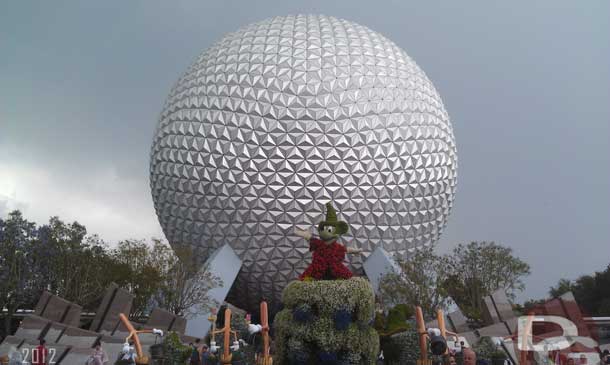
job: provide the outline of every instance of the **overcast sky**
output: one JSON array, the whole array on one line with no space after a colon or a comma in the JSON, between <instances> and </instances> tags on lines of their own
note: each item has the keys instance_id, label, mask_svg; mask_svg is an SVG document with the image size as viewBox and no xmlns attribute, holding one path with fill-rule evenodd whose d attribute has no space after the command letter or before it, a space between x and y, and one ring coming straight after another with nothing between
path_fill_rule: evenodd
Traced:
<instances>
[{"instance_id":1,"label":"overcast sky","mask_svg":"<svg viewBox=\"0 0 610 365\"><path fill-rule=\"evenodd\" d=\"M227 32L274 15L321 13L355 21L387 36L405 50L427 74L437 88L452 119L459 155L458 188L454 208L440 243L442 252L451 249L456 243L490 239L513 248L516 254L532 266L532 274L526 281L527 289L518 299L542 297L560 277L572 278L604 268L610 261L609 223L610 157L610 1L397 1L393 2L363 1L124 1L68 2L55 0L36 2L23 1L3 2L0 6L0 216L12 209L21 209L28 218L42 224L52 215L84 223L90 233L98 233L111 243L123 238L163 237L152 206L148 180L149 148L158 116L172 85L198 54Z\"/></svg>"}]
</instances>

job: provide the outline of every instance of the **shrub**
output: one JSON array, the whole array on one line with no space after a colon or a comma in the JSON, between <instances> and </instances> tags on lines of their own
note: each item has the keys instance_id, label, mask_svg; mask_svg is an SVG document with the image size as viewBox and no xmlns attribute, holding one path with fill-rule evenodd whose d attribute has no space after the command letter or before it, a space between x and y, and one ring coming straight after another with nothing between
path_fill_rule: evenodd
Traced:
<instances>
[{"instance_id":1,"label":"shrub","mask_svg":"<svg viewBox=\"0 0 610 365\"><path fill-rule=\"evenodd\" d=\"M378 312L375 314L374 327L382 338L392 336L392 335L406 331L414 327L408 322L412 315L413 311L403 304L399 304L389 310L387 316L382 312Z\"/></svg>"},{"instance_id":2,"label":"shrub","mask_svg":"<svg viewBox=\"0 0 610 365\"><path fill-rule=\"evenodd\" d=\"M389 336L383 337L381 343L381 348L383 351L386 365L387 364L415 365L420 357L419 342L419 337L415 329L409 329L409 330Z\"/></svg>"},{"instance_id":3,"label":"shrub","mask_svg":"<svg viewBox=\"0 0 610 365\"><path fill-rule=\"evenodd\" d=\"M491 354L491 359L494 360L502 360L507 359L507 356L505 352L501 350L498 349Z\"/></svg>"},{"instance_id":4,"label":"shrub","mask_svg":"<svg viewBox=\"0 0 610 365\"><path fill-rule=\"evenodd\" d=\"M163 344L163 350L164 356L166 360L166 364L171 365L181 365L185 363L190 357L192 351L191 347L182 344L178 335L176 332L170 332L164 337Z\"/></svg>"},{"instance_id":5,"label":"shrub","mask_svg":"<svg viewBox=\"0 0 610 365\"><path fill-rule=\"evenodd\" d=\"M481 337L473 347L478 359L482 359L491 360L493 354L496 350L496 346L491 338L487 336L483 336L485 337Z\"/></svg>"},{"instance_id":6,"label":"shrub","mask_svg":"<svg viewBox=\"0 0 610 365\"><path fill-rule=\"evenodd\" d=\"M389 310L387 318L386 331L396 333L401 332L407 329L408 327L406 322L408 318L407 316L410 312L406 310L406 306L402 305L397 305Z\"/></svg>"}]
</instances>

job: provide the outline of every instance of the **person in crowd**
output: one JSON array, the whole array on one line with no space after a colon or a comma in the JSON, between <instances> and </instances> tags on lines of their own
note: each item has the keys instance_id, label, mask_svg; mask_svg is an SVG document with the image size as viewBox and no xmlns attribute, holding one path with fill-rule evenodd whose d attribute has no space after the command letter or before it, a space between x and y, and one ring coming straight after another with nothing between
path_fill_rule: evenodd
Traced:
<instances>
[{"instance_id":1,"label":"person in crowd","mask_svg":"<svg viewBox=\"0 0 610 365\"><path fill-rule=\"evenodd\" d=\"M477 358L476 363L478 365L489 365L489 361L487 359Z\"/></svg>"},{"instance_id":2,"label":"person in crowd","mask_svg":"<svg viewBox=\"0 0 610 365\"><path fill-rule=\"evenodd\" d=\"M123 348L119 355L116 365L136 365L136 358L137 356L133 345L134 345L133 341L128 342L130 343L125 343Z\"/></svg>"},{"instance_id":3,"label":"person in crowd","mask_svg":"<svg viewBox=\"0 0 610 365\"><path fill-rule=\"evenodd\" d=\"M12 346L9 352L8 357L8 365L23 365L24 360L23 358L23 354L16 347Z\"/></svg>"},{"instance_id":4,"label":"person in crowd","mask_svg":"<svg viewBox=\"0 0 610 365\"><path fill-rule=\"evenodd\" d=\"M463 360L463 364L466 365L476 365L476 353L471 349L466 347L462 347Z\"/></svg>"},{"instance_id":5,"label":"person in crowd","mask_svg":"<svg viewBox=\"0 0 610 365\"><path fill-rule=\"evenodd\" d=\"M602 352L601 361L602 364L610 364L610 350L607 349Z\"/></svg>"},{"instance_id":6,"label":"person in crowd","mask_svg":"<svg viewBox=\"0 0 610 365\"><path fill-rule=\"evenodd\" d=\"M465 345L464 341L460 341L460 345L459 349L455 349L455 351L454 355L453 355L457 365L464 365L464 354L463 352L465 348Z\"/></svg>"},{"instance_id":7,"label":"person in crowd","mask_svg":"<svg viewBox=\"0 0 610 365\"><path fill-rule=\"evenodd\" d=\"M581 365L586 365L587 363L587 358L585 354L581 354L580 356L579 363Z\"/></svg>"},{"instance_id":8,"label":"person in crowd","mask_svg":"<svg viewBox=\"0 0 610 365\"><path fill-rule=\"evenodd\" d=\"M570 357L567 360L567 365L575 365L575 363L574 358Z\"/></svg>"},{"instance_id":9,"label":"person in crowd","mask_svg":"<svg viewBox=\"0 0 610 365\"><path fill-rule=\"evenodd\" d=\"M377 359L377 360L376 364L379 365L383 365L384 363L384 356L383 351L381 351Z\"/></svg>"},{"instance_id":10,"label":"person in crowd","mask_svg":"<svg viewBox=\"0 0 610 365\"><path fill-rule=\"evenodd\" d=\"M204 344L201 349L201 365L213 365L213 363L211 359L210 358L210 354L211 356L208 346L205 344Z\"/></svg>"},{"instance_id":11,"label":"person in crowd","mask_svg":"<svg viewBox=\"0 0 610 365\"><path fill-rule=\"evenodd\" d=\"M200 340L199 338L195 340L195 345L194 343L191 347L191 355L189 364L192 365L201 365L201 355Z\"/></svg>"},{"instance_id":12,"label":"person in crowd","mask_svg":"<svg viewBox=\"0 0 610 365\"><path fill-rule=\"evenodd\" d=\"M40 339L39 344L32 352L32 365L48 365L48 350L45 345L46 343L45 339Z\"/></svg>"},{"instance_id":13,"label":"person in crowd","mask_svg":"<svg viewBox=\"0 0 610 365\"><path fill-rule=\"evenodd\" d=\"M102 345L100 339L96 340L92 347L92 353L87 363L87 365L104 365L108 364L108 357L105 351L103 350Z\"/></svg>"}]
</instances>

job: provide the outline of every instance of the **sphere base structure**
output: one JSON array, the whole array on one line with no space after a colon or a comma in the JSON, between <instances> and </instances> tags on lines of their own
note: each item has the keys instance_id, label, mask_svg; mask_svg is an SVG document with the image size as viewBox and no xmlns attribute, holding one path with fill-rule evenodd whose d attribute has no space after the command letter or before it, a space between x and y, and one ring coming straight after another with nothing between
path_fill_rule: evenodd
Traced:
<instances>
[{"instance_id":1,"label":"sphere base structure","mask_svg":"<svg viewBox=\"0 0 610 365\"><path fill-rule=\"evenodd\" d=\"M161 113L151 149L150 183L155 209L167 240L172 246L189 246L202 264L219 247L229 244L244 264L226 301L255 313L262 298L268 301L271 313L279 308L282 289L305 269L310 259L308 243L293 234L295 227L310 227L321 220L324 204L332 199L343 219L349 223L349 232L343 237L345 244L363 251L365 259L379 245L392 255L405 258L410 250L438 240L452 206L457 176L457 152L452 127L440 96L427 76L403 50L390 40L366 27L346 20L320 15L297 15L272 18L250 25L228 34L201 54L173 88ZM351 256L347 263L352 272L362 271L362 257Z\"/></svg>"},{"instance_id":2,"label":"sphere base structure","mask_svg":"<svg viewBox=\"0 0 610 365\"><path fill-rule=\"evenodd\" d=\"M366 278L357 277L346 280L292 281L284 290L283 297L285 308L276 315L274 324L275 328L276 348L275 361L282 364L306 365L313 364L347 364L352 365L375 364L379 350L379 336L371 325L374 312L374 296L372 286Z\"/></svg>"},{"instance_id":3,"label":"sphere base structure","mask_svg":"<svg viewBox=\"0 0 610 365\"><path fill-rule=\"evenodd\" d=\"M225 244L214 252L202 267L211 272L221 281L221 285L211 289L208 293L209 298L219 304L223 303L239 272L242 266L242 262L230 246L231 245ZM194 310L190 319L188 320L185 333L190 336L195 337L201 337L207 334L211 327L212 323L210 320L211 313L199 313L195 307Z\"/></svg>"}]
</instances>

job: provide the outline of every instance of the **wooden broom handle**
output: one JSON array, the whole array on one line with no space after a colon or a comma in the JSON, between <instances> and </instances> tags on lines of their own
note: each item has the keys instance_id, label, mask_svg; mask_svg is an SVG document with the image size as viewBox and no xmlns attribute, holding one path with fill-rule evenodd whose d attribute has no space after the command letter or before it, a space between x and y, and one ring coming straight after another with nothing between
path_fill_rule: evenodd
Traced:
<instances>
[{"instance_id":1,"label":"wooden broom handle","mask_svg":"<svg viewBox=\"0 0 610 365\"><path fill-rule=\"evenodd\" d=\"M224 323L225 325L223 329L224 337L224 345L223 354L225 359L229 359L228 358L230 354L230 341L231 329L230 325L231 321L231 311L228 307L225 311L225 321Z\"/></svg>"},{"instance_id":2,"label":"wooden broom handle","mask_svg":"<svg viewBox=\"0 0 610 365\"><path fill-rule=\"evenodd\" d=\"M419 336L420 354L423 364L427 364L427 348L426 331L424 319L422 310L420 306L416 306L416 318L417 328Z\"/></svg>"},{"instance_id":3,"label":"wooden broom handle","mask_svg":"<svg viewBox=\"0 0 610 365\"><path fill-rule=\"evenodd\" d=\"M130 333L126 340L127 341L131 338L133 338L134 344L138 358L142 359L143 357L143 353L140 341L137 332L131 323L128 319L123 313L119 313L119 317L122 322L129 332Z\"/></svg>"},{"instance_id":4,"label":"wooden broom handle","mask_svg":"<svg viewBox=\"0 0 610 365\"><path fill-rule=\"evenodd\" d=\"M260 305L260 312L262 328L263 342L263 364L266 365L268 364L270 352L269 349L269 333L268 312L267 303L263 300Z\"/></svg>"}]
</instances>

